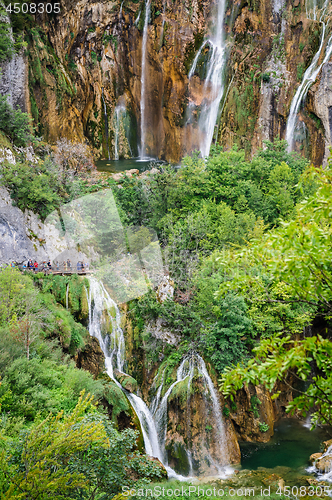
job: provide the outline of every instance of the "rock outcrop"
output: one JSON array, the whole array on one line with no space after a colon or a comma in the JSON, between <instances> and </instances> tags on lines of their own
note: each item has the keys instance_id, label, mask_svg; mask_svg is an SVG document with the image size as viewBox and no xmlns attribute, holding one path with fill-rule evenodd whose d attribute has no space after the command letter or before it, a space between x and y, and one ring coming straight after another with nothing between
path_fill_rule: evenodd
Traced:
<instances>
[{"instance_id":1,"label":"rock outcrop","mask_svg":"<svg viewBox=\"0 0 332 500\"><path fill-rule=\"evenodd\" d=\"M323 453L315 453L310 456L310 461L316 468L319 473L323 473L324 474L328 472L331 472L332 468L332 440L329 440L324 442L324 449Z\"/></svg>"},{"instance_id":2,"label":"rock outcrop","mask_svg":"<svg viewBox=\"0 0 332 500\"><path fill-rule=\"evenodd\" d=\"M29 211L23 212L18 208L12 205L12 200L6 188L0 187L0 264L7 264L13 261L19 263L26 261L30 258L38 261L47 259L46 251L44 247L44 226L37 215Z\"/></svg>"}]
</instances>

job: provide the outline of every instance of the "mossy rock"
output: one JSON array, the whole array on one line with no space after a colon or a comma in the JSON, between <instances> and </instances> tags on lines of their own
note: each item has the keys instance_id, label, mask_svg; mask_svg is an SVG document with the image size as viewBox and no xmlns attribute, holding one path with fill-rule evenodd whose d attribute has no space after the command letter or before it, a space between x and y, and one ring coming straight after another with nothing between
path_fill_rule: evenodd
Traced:
<instances>
[{"instance_id":1,"label":"mossy rock","mask_svg":"<svg viewBox=\"0 0 332 500\"><path fill-rule=\"evenodd\" d=\"M116 378L123 388L130 392L131 393L136 393L138 389L138 384L136 380L132 377L119 371L120 370L114 370L114 374Z\"/></svg>"},{"instance_id":2,"label":"mossy rock","mask_svg":"<svg viewBox=\"0 0 332 500\"><path fill-rule=\"evenodd\" d=\"M130 404L123 391L119 388L115 382L107 377L109 381L105 386L104 396L108 404L112 406L112 418L113 420L123 411L127 413L131 408Z\"/></svg>"}]
</instances>

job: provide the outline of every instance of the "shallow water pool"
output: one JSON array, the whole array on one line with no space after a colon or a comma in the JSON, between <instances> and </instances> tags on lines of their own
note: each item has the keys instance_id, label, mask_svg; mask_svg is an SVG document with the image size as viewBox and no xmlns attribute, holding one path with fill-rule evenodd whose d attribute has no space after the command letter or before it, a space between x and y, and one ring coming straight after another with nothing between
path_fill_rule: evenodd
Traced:
<instances>
[{"instance_id":1,"label":"shallow water pool","mask_svg":"<svg viewBox=\"0 0 332 500\"><path fill-rule=\"evenodd\" d=\"M240 443L241 453L242 456L241 463L243 469L247 469L256 470L260 467L271 468L282 466L294 468L305 467L309 464L309 458L311 454L321 451L321 442L332 438L331 430L320 428L311 431L300 422L298 420L285 418L280 420L275 426L275 432L273 437L269 443Z\"/></svg>"}]
</instances>

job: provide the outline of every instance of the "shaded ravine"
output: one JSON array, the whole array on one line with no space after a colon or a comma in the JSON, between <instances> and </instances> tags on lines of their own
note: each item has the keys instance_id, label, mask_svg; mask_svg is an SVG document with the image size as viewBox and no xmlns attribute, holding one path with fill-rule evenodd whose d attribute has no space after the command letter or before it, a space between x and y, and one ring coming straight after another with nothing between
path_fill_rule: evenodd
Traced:
<instances>
[{"instance_id":1,"label":"shaded ravine","mask_svg":"<svg viewBox=\"0 0 332 500\"><path fill-rule=\"evenodd\" d=\"M332 53L332 33L328 39L326 47L325 56L322 62L319 65L319 62L327 36L327 23L326 16L329 0L325 0L321 9L319 9L315 0L314 1L306 0L306 12L308 20L319 21L322 25L322 31L319 49L315 55L310 65L305 72L301 83L296 92L292 101L286 127L286 140L288 144L288 151L291 152L294 148L294 136L297 123L298 115L301 104L305 101L308 91L311 86L315 81L323 65L328 62Z\"/></svg>"},{"instance_id":2,"label":"shaded ravine","mask_svg":"<svg viewBox=\"0 0 332 500\"><path fill-rule=\"evenodd\" d=\"M219 476L229 475L232 471L227 465L229 461L225 431L218 396L208 373L203 359L196 353L189 354L184 357L177 371L177 379L162 397L162 392L164 385L164 380L162 375L160 384L157 388L156 395L151 404L151 412L143 400L138 395L125 391L117 380L114 373L115 369L124 374L125 352L125 340L121 325L121 315L119 309L108 293L103 284L94 278L89 278L89 292L87 291L89 314L89 331L90 335L97 338L105 357L105 366L107 373L114 382L124 391L140 421L146 453L159 459L165 467L169 476L182 480L186 479L174 471L168 464L167 455L165 446L167 425L167 405L168 399L174 387L179 383L185 381L189 393L194 375L197 374L203 379L204 389L208 397L207 403L211 408L215 422L215 438L219 448L223 450L224 456L220 464L207 452L208 458ZM191 458L192 451L189 447L186 451L190 469L190 476L194 472ZM109 327L110 321L112 325L111 334Z\"/></svg>"}]
</instances>

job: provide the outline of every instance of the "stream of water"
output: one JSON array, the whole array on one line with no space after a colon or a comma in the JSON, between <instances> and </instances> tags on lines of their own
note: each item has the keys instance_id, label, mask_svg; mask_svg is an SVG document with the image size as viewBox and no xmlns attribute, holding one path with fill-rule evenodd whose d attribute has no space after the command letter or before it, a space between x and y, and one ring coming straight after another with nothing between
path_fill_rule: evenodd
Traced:
<instances>
[{"instance_id":1,"label":"stream of water","mask_svg":"<svg viewBox=\"0 0 332 500\"><path fill-rule=\"evenodd\" d=\"M186 479L174 471L168 464L166 448L167 417L167 402L172 391L178 383L186 381L189 396L190 389L195 372L202 378L205 391L208 395L207 404L210 404L215 426L215 436L219 449L227 451L227 443L219 401L214 385L208 373L203 359L196 353L184 357L177 371L177 379L161 398L164 381L163 375L150 409L145 402L137 395L124 390L115 377L114 370L124 373L125 355L125 341L123 331L121 327L121 315L116 303L112 299L102 283L96 279L91 277L89 281L89 290L87 294L89 313L89 334L97 338L105 357L105 367L108 375L125 393L140 421L146 452L150 455L157 458L164 464L169 476L182 480ZM226 452L221 464L209 455L209 459L217 471L219 476L224 476L233 471L225 467L229 456ZM187 454L191 474L193 470L191 456L191 449L188 447ZM107 325L110 321L112 325L112 333L107 332Z\"/></svg>"},{"instance_id":2,"label":"stream of water","mask_svg":"<svg viewBox=\"0 0 332 500\"><path fill-rule=\"evenodd\" d=\"M308 20L319 21L322 25L322 30L320 44L319 48L310 65L305 72L302 81L296 92L291 104L290 110L287 122L286 133L286 139L288 143L288 151L291 152L294 147L294 141L295 132L298 120L298 113L301 105L304 101L310 87L315 81L323 65L328 62L332 52L332 34L327 39L328 33L327 27L328 21L326 17L329 0L325 0L321 8L318 7L316 0L306 0L306 12ZM325 56L321 63L319 63L323 49L326 43Z\"/></svg>"},{"instance_id":3,"label":"stream of water","mask_svg":"<svg viewBox=\"0 0 332 500\"><path fill-rule=\"evenodd\" d=\"M140 158L142 160L146 159L145 146L145 137L146 131L145 114L146 96L145 98L146 91L145 87L146 77L146 69L147 49L148 27L149 18L150 14L150 6L151 0L146 0L145 7L145 15L143 32L142 49L141 75L141 97L140 101L141 121L140 127L141 135Z\"/></svg>"},{"instance_id":4,"label":"stream of water","mask_svg":"<svg viewBox=\"0 0 332 500\"><path fill-rule=\"evenodd\" d=\"M115 160L119 160L119 137L120 133L121 117L121 113L125 113L126 109L124 105L117 105L115 108L115 128L114 126L115 132L114 153L114 158Z\"/></svg>"},{"instance_id":5,"label":"stream of water","mask_svg":"<svg viewBox=\"0 0 332 500\"><path fill-rule=\"evenodd\" d=\"M226 47L224 29L224 25L226 6L226 0L219 0L217 7L216 23L214 27L214 33L209 39L204 41L195 58L188 75L189 79L194 75L198 60L203 48L208 44L210 46L211 52L207 67L207 75L204 84L203 92L206 97L203 101L200 116L198 122L199 127L202 133L202 137L200 141L200 148L201 154L204 158L209 155L211 145L218 116L219 107L224 91L224 71L226 60Z\"/></svg>"},{"instance_id":6,"label":"stream of water","mask_svg":"<svg viewBox=\"0 0 332 500\"><path fill-rule=\"evenodd\" d=\"M109 137L108 120L107 109L105 100L104 95L104 90L102 86L102 93L101 93L104 109L104 114L105 130L106 142L108 155L108 159L110 160L109 141Z\"/></svg>"}]
</instances>

